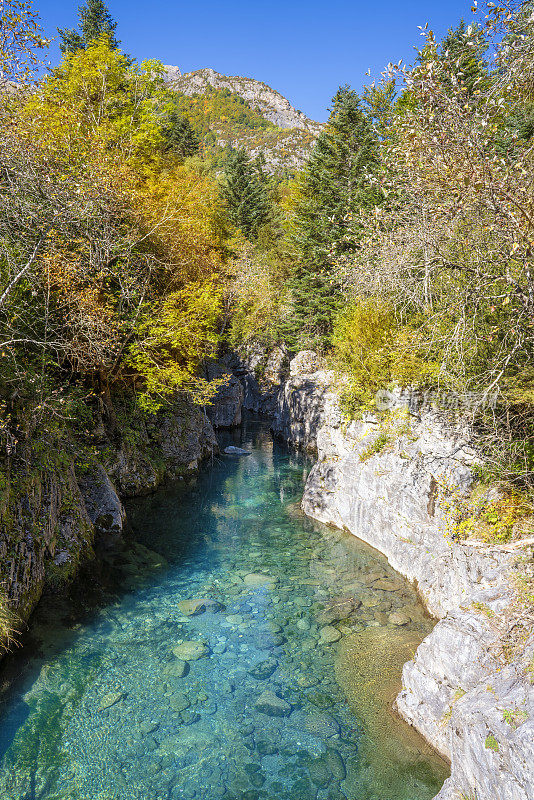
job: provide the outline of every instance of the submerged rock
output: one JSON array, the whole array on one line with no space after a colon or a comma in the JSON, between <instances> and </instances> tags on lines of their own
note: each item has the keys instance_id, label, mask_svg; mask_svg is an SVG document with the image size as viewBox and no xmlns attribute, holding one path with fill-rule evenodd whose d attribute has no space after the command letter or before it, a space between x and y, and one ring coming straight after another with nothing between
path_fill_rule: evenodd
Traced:
<instances>
[{"instance_id":1,"label":"submerged rock","mask_svg":"<svg viewBox=\"0 0 534 800\"><path fill-rule=\"evenodd\" d=\"M272 585L276 585L279 581L279 579L270 575L257 573L248 573L243 579L245 586L254 588L257 587Z\"/></svg>"},{"instance_id":2,"label":"submerged rock","mask_svg":"<svg viewBox=\"0 0 534 800\"><path fill-rule=\"evenodd\" d=\"M227 446L223 452L228 455L239 455L237 456L246 455L251 455L251 452L235 446Z\"/></svg>"},{"instance_id":3,"label":"submerged rock","mask_svg":"<svg viewBox=\"0 0 534 800\"><path fill-rule=\"evenodd\" d=\"M217 611L223 608L222 604L210 599L202 598L196 598L194 599L186 600L178 602L177 607L180 612L185 616L195 616L206 611Z\"/></svg>"},{"instance_id":4,"label":"submerged rock","mask_svg":"<svg viewBox=\"0 0 534 800\"><path fill-rule=\"evenodd\" d=\"M174 678L181 678L185 676L189 671L189 664L184 660L178 659L166 665L162 673L167 677Z\"/></svg>"},{"instance_id":5,"label":"submerged rock","mask_svg":"<svg viewBox=\"0 0 534 800\"><path fill-rule=\"evenodd\" d=\"M106 710L110 708L123 700L125 696L124 692L108 693L102 699L98 711Z\"/></svg>"},{"instance_id":6,"label":"submerged rock","mask_svg":"<svg viewBox=\"0 0 534 800\"><path fill-rule=\"evenodd\" d=\"M201 642L191 641L186 641L174 647L172 651L177 658L183 661L195 661L208 654L209 650L205 644Z\"/></svg>"},{"instance_id":7,"label":"submerged rock","mask_svg":"<svg viewBox=\"0 0 534 800\"><path fill-rule=\"evenodd\" d=\"M391 613L388 618L389 622L394 625L399 626L403 626L411 622L411 618L408 615L401 611L397 611Z\"/></svg>"},{"instance_id":8,"label":"submerged rock","mask_svg":"<svg viewBox=\"0 0 534 800\"><path fill-rule=\"evenodd\" d=\"M341 638L341 633L337 629L332 626L326 626L321 629L320 634L320 639L321 643L331 644L337 641Z\"/></svg>"},{"instance_id":9,"label":"submerged rock","mask_svg":"<svg viewBox=\"0 0 534 800\"><path fill-rule=\"evenodd\" d=\"M259 680L264 680L270 677L275 672L278 667L278 661L273 658L267 658L267 659L257 664L256 666L249 670L249 674L253 677Z\"/></svg>"},{"instance_id":10,"label":"submerged rock","mask_svg":"<svg viewBox=\"0 0 534 800\"><path fill-rule=\"evenodd\" d=\"M269 716L276 717L285 717L291 715L291 705L288 703L273 692L269 690L264 691L255 702L255 709Z\"/></svg>"}]
</instances>

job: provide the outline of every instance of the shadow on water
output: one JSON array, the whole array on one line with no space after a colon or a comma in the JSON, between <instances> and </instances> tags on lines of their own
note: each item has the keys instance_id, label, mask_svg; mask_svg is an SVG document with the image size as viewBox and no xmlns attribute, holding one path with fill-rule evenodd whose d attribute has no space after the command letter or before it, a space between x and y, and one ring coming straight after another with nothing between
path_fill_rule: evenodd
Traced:
<instances>
[{"instance_id":1,"label":"shadow on water","mask_svg":"<svg viewBox=\"0 0 534 800\"><path fill-rule=\"evenodd\" d=\"M132 536L115 551L106 552L66 598L48 598L39 605L24 650L7 659L0 674L0 796L6 800L173 800L184 798L215 800L430 800L448 774L445 764L390 711L403 663L432 627L412 588L391 569L385 559L350 535L310 521L298 510L307 468L305 461L271 440L266 424L248 419L241 430L221 435L221 448L233 443L254 452L243 458L220 456L194 480L179 482L127 504ZM401 627L392 623L390 615L401 610L408 621Z\"/></svg>"}]
</instances>

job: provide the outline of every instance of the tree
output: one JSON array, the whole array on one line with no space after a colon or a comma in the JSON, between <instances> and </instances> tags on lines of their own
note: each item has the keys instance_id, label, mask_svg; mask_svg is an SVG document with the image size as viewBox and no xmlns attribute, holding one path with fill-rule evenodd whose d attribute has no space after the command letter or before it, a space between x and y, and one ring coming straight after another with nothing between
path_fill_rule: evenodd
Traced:
<instances>
[{"instance_id":1,"label":"tree","mask_svg":"<svg viewBox=\"0 0 534 800\"><path fill-rule=\"evenodd\" d=\"M195 155L200 150L200 140L188 119L180 114L177 109L173 109L167 113L162 129L163 145L163 149L165 153L171 153L183 158Z\"/></svg>"},{"instance_id":2,"label":"tree","mask_svg":"<svg viewBox=\"0 0 534 800\"><path fill-rule=\"evenodd\" d=\"M267 180L260 162L253 162L243 148L237 149L232 148L225 162L223 182L221 193L227 205L230 218L233 224L243 232L247 239L251 240L256 238L259 230L269 219L270 213L270 204L267 187Z\"/></svg>"},{"instance_id":3,"label":"tree","mask_svg":"<svg viewBox=\"0 0 534 800\"><path fill-rule=\"evenodd\" d=\"M450 28L439 48L439 58L447 64L448 68L442 75L443 82L451 87L455 80L468 97L473 97L477 90L481 91L487 84L489 77L487 65L484 57L487 50L487 43L481 29L475 24L467 26L463 18L455 29Z\"/></svg>"},{"instance_id":4,"label":"tree","mask_svg":"<svg viewBox=\"0 0 534 800\"><path fill-rule=\"evenodd\" d=\"M86 48L89 43L94 41L103 35L107 36L111 48L117 49L120 43L115 36L115 32L117 25L105 4L100 0L87 0L86 5L80 6L78 11L79 21L79 30L57 28L61 38L60 49L63 54Z\"/></svg>"},{"instance_id":5,"label":"tree","mask_svg":"<svg viewBox=\"0 0 534 800\"><path fill-rule=\"evenodd\" d=\"M320 135L303 176L290 233L295 259L291 281L293 307L287 333L291 345L327 347L332 330L332 322L341 300L342 280L333 262L358 248L355 220L362 209L374 206L380 197L371 178L378 161L376 136L369 119L362 109L360 98L349 86L340 87L333 100L333 107L327 127Z\"/></svg>"},{"instance_id":6,"label":"tree","mask_svg":"<svg viewBox=\"0 0 534 800\"><path fill-rule=\"evenodd\" d=\"M0 0L0 88L7 83L23 83L30 78L40 65L38 51L49 46L49 41L43 35L38 16L31 8L32 3L21 0Z\"/></svg>"}]
</instances>

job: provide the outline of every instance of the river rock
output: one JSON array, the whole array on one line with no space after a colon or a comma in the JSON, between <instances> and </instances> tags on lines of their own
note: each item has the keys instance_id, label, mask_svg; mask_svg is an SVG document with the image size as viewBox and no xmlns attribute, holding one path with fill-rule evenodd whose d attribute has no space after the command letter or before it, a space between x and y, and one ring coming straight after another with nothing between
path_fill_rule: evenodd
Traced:
<instances>
[{"instance_id":1,"label":"river rock","mask_svg":"<svg viewBox=\"0 0 534 800\"><path fill-rule=\"evenodd\" d=\"M262 713L274 717L285 717L291 715L291 705L288 703L273 692L269 690L265 690L258 698L255 703L255 708Z\"/></svg>"},{"instance_id":2,"label":"river rock","mask_svg":"<svg viewBox=\"0 0 534 800\"><path fill-rule=\"evenodd\" d=\"M177 659L167 664L164 668L163 673L166 677L173 678L181 678L185 676L189 671L189 666L187 662L183 660L177 658Z\"/></svg>"},{"instance_id":3,"label":"river rock","mask_svg":"<svg viewBox=\"0 0 534 800\"><path fill-rule=\"evenodd\" d=\"M208 654L209 650L204 643L195 641L187 641L175 646L172 650L173 654L179 659L183 661L195 661Z\"/></svg>"},{"instance_id":4,"label":"river rock","mask_svg":"<svg viewBox=\"0 0 534 800\"><path fill-rule=\"evenodd\" d=\"M329 644L333 643L337 641L341 638L341 633L335 628L331 626L327 625L321 629L320 634L320 639L321 643L325 644Z\"/></svg>"},{"instance_id":5,"label":"river rock","mask_svg":"<svg viewBox=\"0 0 534 800\"><path fill-rule=\"evenodd\" d=\"M102 699L99 706L98 711L106 710L123 700L125 696L124 692L107 693Z\"/></svg>"},{"instance_id":6,"label":"river rock","mask_svg":"<svg viewBox=\"0 0 534 800\"><path fill-rule=\"evenodd\" d=\"M276 670L278 666L278 661L274 658L267 658L265 661L259 662L256 666L249 670L250 675L258 680L265 680L271 676Z\"/></svg>"},{"instance_id":7,"label":"river rock","mask_svg":"<svg viewBox=\"0 0 534 800\"><path fill-rule=\"evenodd\" d=\"M139 725L139 732L144 736L154 732L159 726L159 722L142 721Z\"/></svg>"},{"instance_id":8,"label":"river rock","mask_svg":"<svg viewBox=\"0 0 534 800\"><path fill-rule=\"evenodd\" d=\"M350 597L350 598L335 599L329 602L323 610L319 612L317 619L320 625L329 624L333 622L347 619L357 606L356 605L354 599ZM360 605L360 601L358 601L358 605Z\"/></svg>"},{"instance_id":9,"label":"river rock","mask_svg":"<svg viewBox=\"0 0 534 800\"><path fill-rule=\"evenodd\" d=\"M344 762L338 750L331 748L327 748L326 758L327 760L328 766L334 777L338 780L344 780L346 776L346 770Z\"/></svg>"},{"instance_id":10,"label":"river rock","mask_svg":"<svg viewBox=\"0 0 534 800\"><path fill-rule=\"evenodd\" d=\"M180 692L171 695L169 703L171 708L175 711L179 713L190 707L190 702L186 695Z\"/></svg>"},{"instance_id":11,"label":"river rock","mask_svg":"<svg viewBox=\"0 0 534 800\"><path fill-rule=\"evenodd\" d=\"M243 579L245 586L253 588L272 585L276 585L280 580L276 577L261 573L250 573L245 575Z\"/></svg>"},{"instance_id":12,"label":"river rock","mask_svg":"<svg viewBox=\"0 0 534 800\"><path fill-rule=\"evenodd\" d=\"M332 776L325 758L316 758L308 766L309 775L313 783L314 784L319 787L325 787L330 781Z\"/></svg>"},{"instance_id":13,"label":"river rock","mask_svg":"<svg viewBox=\"0 0 534 800\"><path fill-rule=\"evenodd\" d=\"M320 738L328 738L339 733L340 729L339 725L332 715L327 712L315 709L306 712L301 710L293 713L290 723L293 727L311 734Z\"/></svg>"},{"instance_id":14,"label":"river rock","mask_svg":"<svg viewBox=\"0 0 534 800\"><path fill-rule=\"evenodd\" d=\"M184 600L177 603L177 607L180 612L185 616L195 616L202 613L206 611L206 603L210 602L203 599L192 599L188 600Z\"/></svg>"},{"instance_id":15,"label":"river rock","mask_svg":"<svg viewBox=\"0 0 534 800\"><path fill-rule=\"evenodd\" d=\"M401 611L396 611L391 613L388 617L388 621L392 624L396 626L403 626L411 622L411 618L405 613Z\"/></svg>"},{"instance_id":16,"label":"river rock","mask_svg":"<svg viewBox=\"0 0 534 800\"><path fill-rule=\"evenodd\" d=\"M403 582L387 579L378 579L373 585L373 589L378 589L389 592L400 591L405 588Z\"/></svg>"}]
</instances>

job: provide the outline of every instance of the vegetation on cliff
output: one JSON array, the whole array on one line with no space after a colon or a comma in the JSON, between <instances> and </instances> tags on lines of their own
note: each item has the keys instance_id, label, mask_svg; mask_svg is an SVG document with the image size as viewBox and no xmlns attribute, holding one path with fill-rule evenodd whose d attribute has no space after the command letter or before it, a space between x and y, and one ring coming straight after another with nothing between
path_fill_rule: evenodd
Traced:
<instances>
[{"instance_id":1,"label":"vegetation on cliff","mask_svg":"<svg viewBox=\"0 0 534 800\"><path fill-rule=\"evenodd\" d=\"M534 392L532 360L534 340L534 288L532 244L534 238L532 88L534 57L532 3L514 3L508 8L489 5L477 26L461 24L438 43L430 30L424 30L425 43L412 67L391 66L384 77L367 87L358 103L359 113L349 125L352 145L335 150L334 141L339 124L339 94L334 100L331 117L304 172L289 184L281 205L284 215L282 234L271 251L258 253L256 274L247 264L248 297L242 285L234 325L243 331L242 314L255 314L250 298L262 303L264 338L293 346L319 348L350 379L345 391L346 410L353 415L363 408L374 408L375 392L400 386L416 388L446 406L466 412L475 420L488 467L502 477L528 486L534 474ZM277 300L267 306L255 287L265 281L266 259L278 284L269 294ZM359 183L346 178L355 170Z\"/></svg>"}]
</instances>

